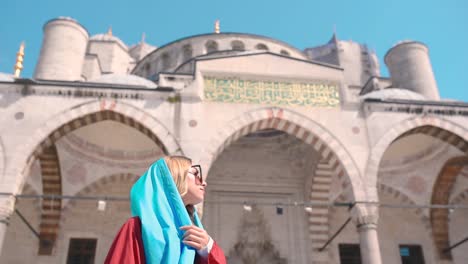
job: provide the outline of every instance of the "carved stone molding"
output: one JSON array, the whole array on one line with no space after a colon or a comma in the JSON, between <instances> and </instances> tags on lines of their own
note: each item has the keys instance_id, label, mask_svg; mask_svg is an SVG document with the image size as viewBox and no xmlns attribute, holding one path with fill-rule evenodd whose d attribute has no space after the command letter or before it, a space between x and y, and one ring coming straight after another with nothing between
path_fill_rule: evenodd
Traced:
<instances>
[{"instance_id":1,"label":"carved stone molding","mask_svg":"<svg viewBox=\"0 0 468 264\"><path fill-rule=\"evenodd\" d=\"M366 229L370 228L374 228L374 230L377 226L378 221L379 217L378 212L378 208L376 205L362 204L356 204L351 211L351 216L358 229L364 228Z\"/></svg>"}]
</instances>

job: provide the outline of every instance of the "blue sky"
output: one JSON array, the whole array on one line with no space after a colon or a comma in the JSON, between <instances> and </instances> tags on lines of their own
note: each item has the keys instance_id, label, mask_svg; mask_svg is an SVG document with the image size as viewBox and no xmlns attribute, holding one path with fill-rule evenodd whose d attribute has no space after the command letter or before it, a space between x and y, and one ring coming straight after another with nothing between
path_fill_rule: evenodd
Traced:
<instances>
[{"instance_id":1,"label":"blue sky","mask_svg":"<svg viewBox=\"0 0 468 264\"><path fill-rule=\"evenodd\" d=\"M146 32L146 42L159 46L185 36L212 32L214 21L220 19L222 32L239 32L263 35L284 41L300 49L320 45L329 40L335 27L339 39L365 43L376 51L380 61L383 77L388 75L383 59L386 52L397 42L403 40L417 40L426 43L430 50L430 56L440 92L442 97L468 102L468 67L464 66L468 59L468 1L458 0L404 0L381 1L361 0L324 1L304 0L277 1L256 0L216 1L210 0L188 1L159 1L155 0L133 1L115 0L109 1L26 0L22 1L3 1L0 10L0 72L12 72L16 53L22 40L26 43L25 67L22 77L32 77L39 52L42 39L42 26L47 20L60 16L69 16L78 20L92 35L106 32L111 25L114 33L128 45L136 43L141 39L141 33Z\"/></svg>"}]
</instances>

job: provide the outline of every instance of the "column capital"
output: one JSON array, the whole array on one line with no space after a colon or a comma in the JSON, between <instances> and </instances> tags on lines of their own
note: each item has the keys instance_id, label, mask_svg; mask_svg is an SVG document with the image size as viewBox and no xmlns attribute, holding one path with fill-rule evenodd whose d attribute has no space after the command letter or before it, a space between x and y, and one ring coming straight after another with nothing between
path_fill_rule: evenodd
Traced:
<instances>
[{"instance_id":1,"label":"column capital","mask_svg":"<svg viewBox=\"0 0 468 264\"><path fill-rule=\"evenodd\" d=\"M358 228L376 228L377 226L378 221L379 217L378 210L378 206L373 204L355 204L351 211L351 216L354 222Z\"/></svg>"},{"instance_id":2,"label":"column capital","mask_svg":"<svg viewBox=\"0 0 468 264\"><path fill-rule=\"evenodd\" d=\"M15 200L14 196L12 195L0 195L0 225L1 223L6 224L8 224L10 216L11 216L14 210Z\"/></svg>"}]
</instances>

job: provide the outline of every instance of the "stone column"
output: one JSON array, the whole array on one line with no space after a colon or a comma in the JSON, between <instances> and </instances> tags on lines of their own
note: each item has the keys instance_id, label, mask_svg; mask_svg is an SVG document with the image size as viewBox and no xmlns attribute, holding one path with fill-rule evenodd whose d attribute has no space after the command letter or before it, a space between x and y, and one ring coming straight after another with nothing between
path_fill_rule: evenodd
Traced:
<instances>
[{"instance_id":1,"label":"stone column","mask_svg":"<svg viewBox=\"0 0 468 264\"><path fill-rule=\"evenodd\" d=\"M362 264L381 264L382 260L380 250L377 231L378 211L376 206L362 205L357 204L352 211L353 220L355 221L359 235Z\"/></svg>"},{"instance_id":2,"label":"stone column","mask_svg":"<svg viewBox=\"0 0 468 264\"><path fill-rule=\"evenodd\" d=\"M10 218L14 210L14 197L12 196L0 196L0 255L1 255L6 233Z\"/></svg>"}]
</instances>

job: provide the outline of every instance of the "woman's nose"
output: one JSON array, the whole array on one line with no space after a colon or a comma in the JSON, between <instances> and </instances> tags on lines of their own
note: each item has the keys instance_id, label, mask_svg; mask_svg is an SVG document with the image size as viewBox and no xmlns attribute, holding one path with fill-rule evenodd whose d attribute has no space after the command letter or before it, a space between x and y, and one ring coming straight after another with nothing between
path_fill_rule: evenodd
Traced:
<instances>
[{"instance_id":1,"label":"woman's nose","mask_svg":"<svg viewBox=\"0 0 468 264\"><path fill-rule=\"evenodd\" d=\"M205 181L203 181L202 186L206 187L207 186L207 182Z\"/></svg>"}]
</instances>

